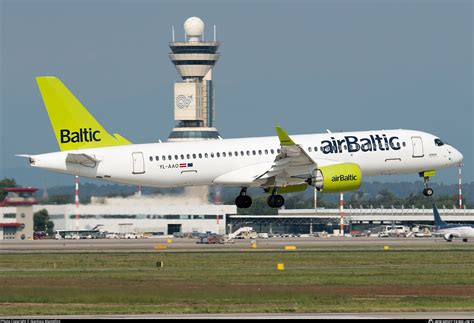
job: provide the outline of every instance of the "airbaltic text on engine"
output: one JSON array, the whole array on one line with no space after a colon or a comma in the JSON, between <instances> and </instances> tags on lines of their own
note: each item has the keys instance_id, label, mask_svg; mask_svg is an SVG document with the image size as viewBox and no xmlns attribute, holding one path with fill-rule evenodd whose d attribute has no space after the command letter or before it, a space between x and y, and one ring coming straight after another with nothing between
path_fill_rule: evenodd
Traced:
<instances>
[{"instance_id":1,"label":"airbaltic text on engine","mask_svg":"<svg viewBox=\"0 0 474 323\"><path fill-rule=\"evenodd\" d=\"M346 175L342 175L334 176L332 178L332 182L345 181L357 181L357 175L349 174L351 175L344 176Z\"/></svg>"},{"instance_id":2,"label":"airbaltic text on engine","mask_svg":"<svg viewBox=\"0 0 474 323\"><path fill-rule=\"evenodd\" d=\"M330 140L324 140L321 142L322 146L322 151L324 154L337 153L342 153L344 149L351 153L361 151L365 152L372 151L377 151L377 146L380 151L387 151L391 149L395 150L399 150L401 148L399 140L399 137L395 136L387 138L386 134L378 135L380 134L374 134L376 135L371 135L367 138L360 138L353 136L344 136L344 139L336 139L332 136Z\"/></svg>"},{"instance_id":3,"label":"airbaltic text on engine","mask_svg":"<svg viewBox=\"0 0 474 323\"><path fill-rule=\"evenodd\" d=\"M79 131L71 131L67 129L61 129L60 132L60 137L61 143L67 143L71 142L75 143L80 142L98 142L102 140L98 136L101 132L98 130L93 131L92 128L80 128Z\"/></svg>"}]
</instances>

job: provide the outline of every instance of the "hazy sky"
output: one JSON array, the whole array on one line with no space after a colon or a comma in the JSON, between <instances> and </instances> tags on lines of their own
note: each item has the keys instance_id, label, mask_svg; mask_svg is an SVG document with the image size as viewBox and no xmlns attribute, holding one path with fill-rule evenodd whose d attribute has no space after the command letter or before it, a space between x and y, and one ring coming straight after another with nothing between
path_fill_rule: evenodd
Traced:
<instances>
[{"instance_id":1,"label":"hazy sky","mask_svg":"<svg viewBox=\"0 0 474 323\"><path fill-rule=\"evenodd\" d=\"M216 24L221 56L213 72L216 90L217 127L224 138L274 135L274 125L280 124L291 134L346 130L363 130L400 128L421 130L436 134L459 149L465 155L464 181L474 181L473 162L473 3L468 1L130 1L1 1L0 176L15 176L23 185L59 184L72 183L73 177L29 168L26 161L13 155L19 153L43 153L59 150L35 81L37 75L57 75L109 131L119 133L136 144L166 139L174 124L172 107L173 83L179 77L168 57L172 24L179 40L183 38L183 23L189 16L200 16L206 24L206 38L212 38L212 25ZM457 169L443 170L434 182L457 183ZM418 180L415 175L371 178L379 181Z\"/></svg>"}]
</instances>

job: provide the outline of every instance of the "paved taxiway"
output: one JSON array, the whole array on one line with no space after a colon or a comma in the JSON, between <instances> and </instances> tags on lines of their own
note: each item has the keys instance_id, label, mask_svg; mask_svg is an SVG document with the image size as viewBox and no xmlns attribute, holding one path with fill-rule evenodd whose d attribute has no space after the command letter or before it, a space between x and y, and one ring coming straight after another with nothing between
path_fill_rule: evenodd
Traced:
<instances>
[{"instance_id":1,"label":"paved taxiway","mask_svg":"<svg viewBox=\"0 0 474 323\"><path fill-rule=\"evenodd\" d=\"M153 251L157 245L166 246L166 251L203 250L230 250L234 251L241 250L249 250L251 244L251 240L240 239L236 240L232 243L208 245L206 244L197 244L197 239L181 238L172 239L172 243L168 243L168 239L162 239L147 238L143 239L100 239L66 240L4 241L0 241L0 252L55 251L96 251L100 250L109 251ZM408 246L412 247L421 246L419 247L435 246L444 247L449 245L454 247L467 246L474 246L474 242L469 242L465 243L458 239L450 243L441 238L395 238L349 237L332 237L330 238L281 238L259 239L255 240L259 250L280 250L289 245L304 248L321 248L321 250L332 247L345 249L342 247L349 246L352 248L355 246L372 248L377 247L383 248L385 246L401 247Z\"/></svg>"}]
</instances>

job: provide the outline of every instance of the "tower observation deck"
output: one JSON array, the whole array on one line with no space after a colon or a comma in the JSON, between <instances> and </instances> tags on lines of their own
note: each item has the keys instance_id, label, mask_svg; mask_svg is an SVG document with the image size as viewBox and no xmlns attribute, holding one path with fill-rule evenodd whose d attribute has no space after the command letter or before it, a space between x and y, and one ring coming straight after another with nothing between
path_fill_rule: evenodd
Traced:
<instances>
[{"instance_id":1,"label":"tower observation deck","mask_svg":"<svg viewBox=\"0 0 474 323\"><path fill-rule=\"evenodd\" d=\"M204 41L204 23L199 17L190 17L184 22L185 41L175 41L173 28L173 40L169 45L171 52L169 56L182 79L174 83L174 116L176 124L167 141L190 141L195 140L218 139L220 135L214 125L215 117L215 108L214 89L212 77L212 69L219 57L218 49L219 45L214 32L214 41Z\"/></svg>"}]
</instances>

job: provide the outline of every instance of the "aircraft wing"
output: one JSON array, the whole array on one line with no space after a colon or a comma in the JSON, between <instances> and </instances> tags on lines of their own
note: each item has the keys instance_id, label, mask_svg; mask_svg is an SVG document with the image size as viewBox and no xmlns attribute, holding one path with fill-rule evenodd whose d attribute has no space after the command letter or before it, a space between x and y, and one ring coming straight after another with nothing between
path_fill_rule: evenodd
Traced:
<instances>
[{"instance_id":1,"label":"aircraft wing","mask_svg":"<svg viewBox=\"0 0 474 323\"><path fill-rule=\"evenodd\" d=\"M284 187L290 185L297 185L305 183L305 181L313 175L314 171L317 167L317 163L310 157L300 145L296 144L280 126L276 126L276 131L280 141L280 152L276 157L271 167L255 179L264 180L263 187Z\"/></svg>"},{"instance_id":2,"label":"aircraft wing","mask_svg":"<svg viewBox=\"0 0 474 323\"><path fill-rule=\"evenodd\" d=\"M82 165L88 167L95 167L98 162L100 162L100 160L96 159L95 156L90 155L82 153L80 154L68 153L66 158L66 162L69 163L73 163Z\"/></svg>"}]
</instances>

